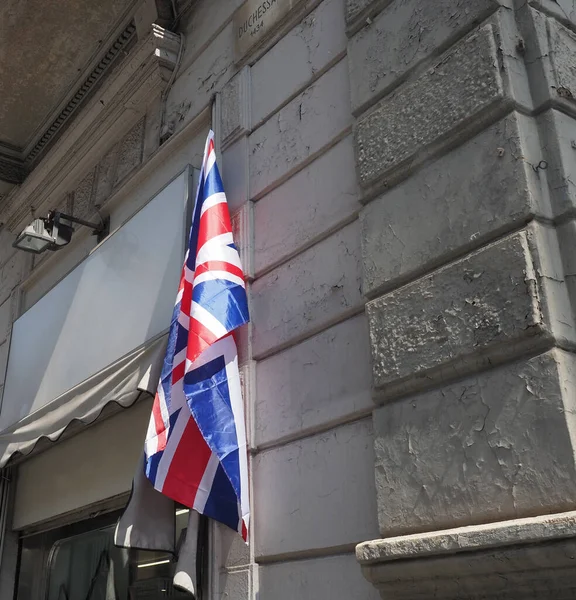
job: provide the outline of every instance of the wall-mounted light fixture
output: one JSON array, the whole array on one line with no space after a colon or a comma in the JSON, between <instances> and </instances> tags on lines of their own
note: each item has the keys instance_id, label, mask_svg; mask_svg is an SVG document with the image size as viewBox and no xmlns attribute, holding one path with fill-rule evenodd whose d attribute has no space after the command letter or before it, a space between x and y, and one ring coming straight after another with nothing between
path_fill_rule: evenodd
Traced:
<instances>
[{"instance_id":1,"label":"wall-mounted light fixture","mask_svg":"<svg viewBox=\"0 0 576 600\"><path fill-rule=\"evenodd\" d=\"M98 237L99 242L109 234L109 219L104 220L99 224L87 221L56 211L51 211L46 218L37 218L21 232L13 244L13 247L30 253L39 254L47 250L55 251L67 245L71 240L74 230L70 223L76 223L91 228ZM68 223L61 222L66 220Z\"/></svg>"}]
</instances>

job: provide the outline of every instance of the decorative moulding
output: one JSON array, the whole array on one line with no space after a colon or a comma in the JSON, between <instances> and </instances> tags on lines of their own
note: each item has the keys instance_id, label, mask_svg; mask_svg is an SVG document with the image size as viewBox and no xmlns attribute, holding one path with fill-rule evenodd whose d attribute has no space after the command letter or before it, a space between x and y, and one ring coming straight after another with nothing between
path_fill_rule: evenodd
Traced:
<instances>
[{"instance_id":1,"label":"decorative moulding","mask_svg":"<svg viewBox=\"0 0 576 600\"><path fill-rule=\"evenodd\" d=\"M251 105L250 104L250 68L246 66L225 85L220 94L221 100L220 106L221 116L221 130L220 134L221 138L221 149L223 150L243 135L249 133L251 127L250 122Z\"/></svg>"},{"instance_id":2,"label":"decorative moulding","mask_svg":"<svg viewBox=\"0 0 576 600\"><path fill-rule=\"evenodd\" d=\"M576 591L576 572L573 567L576 553L576 511L563 513L398 537L376 540L359 544L356 548L356 555L365 576L379 591L383 599L406 600L419 600L426 598L481 600L494 597L500 600L537 600L575 597L564 593Z\"/></svg>"},{"instance_id":3,"label":"decorative moulding","mask_svg":"<svg viewBox=\"0 0 576 600\"><path fill-rule=\"evenodd\" d=\"M31 213L41 214L47 211L77 183L89 169L144 116L151 97L164 89L176 65L181 42L181 37L154 24L148 35L137 43L125 59L79 111L74 122L62 134L19 188L13 190L6 198L0 219L13 231L18 231L26 225Z\"/></svg>"}]
</instances>

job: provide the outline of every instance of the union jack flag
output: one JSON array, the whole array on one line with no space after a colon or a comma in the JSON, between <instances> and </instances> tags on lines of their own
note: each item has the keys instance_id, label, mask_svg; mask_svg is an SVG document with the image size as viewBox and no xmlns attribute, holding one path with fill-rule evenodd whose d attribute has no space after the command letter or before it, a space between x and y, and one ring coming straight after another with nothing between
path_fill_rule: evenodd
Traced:
<instances>
[{"instance_id":1,"label":"union jack flag","mask_svg":"<svg viewBox=\"0 0 576 600\"><path fill-rule=\"evenodd\" d=\"M166 354L145 442L145 472L155 489L178 502L227 525L247 539L249 515L246 434L240 384L237 349L232 332L249 320L246 289L238 251L234 244L227 201L216 161L213 132L209 132L206 144L187 249L170 329Z\"/></svg>"}]
</instances>

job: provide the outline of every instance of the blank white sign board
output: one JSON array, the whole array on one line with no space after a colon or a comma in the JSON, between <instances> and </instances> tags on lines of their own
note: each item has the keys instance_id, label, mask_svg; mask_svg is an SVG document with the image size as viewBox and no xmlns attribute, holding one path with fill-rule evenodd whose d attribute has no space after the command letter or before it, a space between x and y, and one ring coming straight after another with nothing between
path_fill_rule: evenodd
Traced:
<instances>
[{"instance_id":1,"label":"blank white sign board","mask_svg":"<svg viewBox=\"0 0 576 600\"><path fill-rule=\"evenodd\" d=\"M130 220L113 234L86 259L14 323L2 407L0 413L0 431L4 430L160 333L169 326L180 277L186 235L187 205L191 187L191 170L187 169L170 183Z\"/></svg>"}]
</instances>

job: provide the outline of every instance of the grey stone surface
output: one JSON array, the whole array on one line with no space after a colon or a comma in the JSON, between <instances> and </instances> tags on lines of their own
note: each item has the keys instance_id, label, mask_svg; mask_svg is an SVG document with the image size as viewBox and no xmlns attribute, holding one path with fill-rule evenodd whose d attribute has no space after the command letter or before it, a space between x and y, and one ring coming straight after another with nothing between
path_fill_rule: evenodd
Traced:
<instances>
[{"instance_id":1,"label":"grey stone surface","mask_svg":"<svg viewBox=\"0 0 576 600\"><path fill-rule=\"evenodd\" d=\"M542 315L542 303L525 232L520 232L502 240L442 269L367 304L373 360L374 385L384 393L392 393L392 383L401 388L403 380L411 379L410 385L420 385L424 376L427 380L432 370L437 370L445 376L447 371L457 373L479 367L488 360L496 360L502 351L510 358L510 345L549 331Z\"/></svg>"},{"instance_id":2,"label":"grey stone surface","mask_svg":"<svg viewBox=\"0 0 576 600\"><path fill-rule=\"evenodd\" d=\"M546 160L547 168L540 178L542 186L548 186L552 211L555 217L562 217L576 212L576 120L568 115L557 110L548 110L537 118L541 134L543 152L540 157Z\"/></svg>"},{"instance_id":3,"label":"grey stone surface","mask_svg":"<svg viewBox=\"0 0 576 600\"><path fill-rule=\"evenodd\" d=\"M375 10L381 9L394 0L346 0L346 19L349 24L360 16L363 12L372 8Z\"/></svg>"},{"instance_id":4,"label":"grey stone surface","mask_svg":"<svg viewBox=\"0 0 576 600\"><path fill-rule=\"evenodd\" d=\"M324 428L359 414L366 414L373 405L371 395L371 365L367 323L364 315L360 315L333 327L287 350L258 363L256 373L255 435L257 446L269 445L284 439L307 435L319 428Z\"/></svg>"},{"instance_id":5,"label":"grey stone surface","mask_svg":"<svg viewBox=\"0 0 576 600\"><path fill-rule=\"evenodd\" d=\"M359 194L354 165L354 153L352 137L348 136L320 157L256 203L254 208L255 230L255 266L257 274L268 270L274 265L304 249L347 220L352 218L361 206L358 200Z\"/></svg>"},{"instance_id":6,"label":"grey stone surface","mask_svg":"<svg viewBox=\"0 0 576 600\"><path fill-rule=\"evenodd\" d=\"M241 71L234 76L223 88L221 94L221 109L222 113L221 122L221 136L223 145L227 145L230 141L246 132L250 129L250 71L249 67L244 67Z\"/></svg>"},{"instance_id":7,"label":"grey stone surface","mask_svg":"<svg viewBox=\"0 0 576 600\"><path fill-rule=\"evenodd\" d=\"M10 231L5 227L0 227L0 266L7 262L9 258L17 252L15 248L11 247L16 238L16 235Z\"/></svg>"},{"instance_id":8,"label":"grey stone surface","mask_svg":"<svg viewBox=\"0 0 576 600\"><path fill-rule=\"evenodd\" d=\"M4 386L7 365L8 361L9 347L9 341L4 341L0 346L0 385Z\"/></svg>"},{"instance_id":9,"label":"grey stone surface","mask_svg":"<svg viewBox=\"0 0 576 600\"><path fill-rule=\"evenodd\" d=\"M294 343L306 335L311 335L360 310L363 304L363 300L360 288L360 241L359 222L355 221L339 231L253 283L251 293L251 309L253 328L253 348L254 358L259 359L270 353Z\"/></svg>"},{"instance_id":10,"label":"grey stone surface","mask_svg":"<svg viewBox=\"0 0 576 600\"><path fill-rule=\"evenodd\" d=\"M424 160L430 154L432 144L446 143L447 139L465 135L467 127L473 119L477 128L481 127L483 116L491 115L502 109L504 94L498 63L497 51L492 25L486 25L443 55L436 65L432 67L415 81L404 85L384 100L370 113L359 120L356 127L356 137L358 168L361 186L368 187L377 184L384 186L390 183L392 172L408 168L412 162Z\"/></svg>"},{"instance_id":11,"label":"grey stone surface","mask_svg":"<svg viewBox=\"0 0 576 600\"><path fill-rule=\"evenodd\" d=\"M357 547L357 555L363 562L363 573L380 591L382 599L407 600L428 600L435 598L446 600L572 600L576 591L576 577L573 566L576 545L574 527L574 512L448 530L427 534L373 541Z\"/></svg>"},{"instance_id":12,"label":"grey stone surface","mask_svg":"<svg viewBox=\"0 0 576 600\"><path fill-rule=\"evenodd\" d=\"M179 131L205 108L209 105L215 93L219 93L234 73L233 23L229 22L208 44L193 62L184 61L168 97L165 122L173 127L174 134ZM195 33L200 33L203 38L205 33L195 28ZM232 0L226 5L233 5L237 0Z\"/></svg>"},{"instance_id":13,"label":"grey stone surface","mask_svg":"<svg viewBox=\"0 0 576 600\"><path fill-rule=\"evenodd\" d=\"M345 51L347 42L344 23L344 0L327 0L322 3L299 23L261 58L252 68L251 73L252 92L251 96L252 114L252 122L254 127L275 111L287 100ZM270 85L270 81L274 81L274 85ZM276 76L281 71L281 77Z\"/></svg>"},{"instance_id":14,"label":"grey stone surface","mask_svg":"<svg viewBox=\"0 0 576 600\"><path fill-rule=\"evenodd\" d=\"M534 121L514 113L451 152L428 165L408 179L365 207L361 214L363 267L363 290L369 297L381 289L397 286L399 282L486 241L500 235L504 228L512 229L535 214L547 216L549 211L543 201L539 180L528 160L530 150L525 138L537 136Z\"/></svg>"},{"instance_id":15,"label":"grey stone surface","mask_svg":"<svg viewBox=\"0 0 576 600\"><path fill-rule=\"evenodd\" d=\"M260 584L260 597L278 600L339 600L379 600L378 592L362 576L361 570L352 554L343 555L263 565L260 568L259 580Z\"/></svg>"},{"instance_id":16,"label":"grey stone surface","mask_svg":"<svg viewBox=\"0 0 576 600\"><path fill-rule=\"evenodd\" d=\"M143 118L129 131L119 143L117 165L115 176L115 185L117 185L131 172L141 163L142 159L143 144L144 138L144 126L145 122Z\"/></svg>"},{"instance_id":17,"label":"grey stone surface","mask_svg":"<svg viewBox=\"0 0 576 600\"><path fill-rule=\"evenodd\" d=\"M257 558L280 556L293 552L336 548L377 537L376 498L374 487L373 448L371 420L365 419L327 432L259 453L253 460L253 475L254 487L253 502L255 518L254 550Z\"/></svg>"},{"instance_id":18,"label":"grey stone surface","mask_svg":"<svg viewBox=\"0 0 576 600\"><path fill-rule=\"evenodd\" d=\"M3 302L0 306L0 343L4 342L9 336L15 315L15 298L13 294L12 296Z\"/></svg>"},{"instance_id":19,"label":"grey stone surface","mask_svg":"<svg viewBox=\"0 0 576 600\"><path fill-rule=\"evenodd\" d=\"M216 554L220 560L219 568L224 568L237 567L249 564L250 560L250 551L249 547L237 533L230 528L219 523L215 523L217 530L218 548Z\"/></svg>"},{"instance_id":20,"label":"grey stone surface","mask_svg":"<svg viewBox=\"0 0 576 600\"><path fill-rule=\"evenodd\" d=\"M376 463L376 478L380 532L385 537L420 531L427 531L576 509L576 475L575 450L572 440L575 431L572 417L573 402L565 386L576 384L576 356L554 351L534 358L470 377L456 383L381 407L374 412Z\"/></svg>"},{"instance_id":21,"label":"grey stone surface","mask_svg":"<svg viewBox=\"0 0 576 600\"><path fill-rule=\"evenodd\" d=\"M98 164L96 174L96 185L94 193L94 206L101 206L111 194L116 176L116 171L118 160L119 144L115 144L103 157Z\"/></svg>"},{"instance_id":22,"label":"grey stone surface","mask_svg":"<svg viewBox=\"0 0 576 600\"><path fill-rule=\"evenodd\" d=\"M576 24L576 0L532 0L531 5L538 8L539 10L543 10L561 20L569 23Z\"/></svg>"},{"instance_id":23,"label":"grey stone surface","mask_svg":"<svg viewBox=\"0 0 576 600\"><path fill-rule=\"evenodd\" d=\"M20 282L23 274L24 260L25 253L21 252L17 252L10 257L2 267L0 270L0 303L4 303L10 296L12 292Z\"/></svg>"},{"instance_id":24,"label":"grey stone surface","mask_svg":"<svg viewBox=\"0 0 576 600\"><path fill-rule=\"evenodd\" d=\"M351 126L349 81L346 60L342 60L256 130L249 138L250 148L250 197L255 199L265 194L279 181L283 180L298 169L302 163L331 143Z\"/></svg>"},{"instance_id":25,"label":"grey stone surface","mask_svg":"<svg viewBox=\"0 0 576 600\"><path fill-rule=\"evenodd\" d=\"M569 295L574 314L576 314L576 256L574 252L576 245L576 220L572 219L558 227L558 238L563 257L564 269L565 274L564 278Z\"/></svg>"},{"instance_id":26,"label":"grey stone surface","mask_svg":"<svg viewBox=\"0 0 576 600\"><path fill-rule=\"evenodd\" d=\"M73 196L73 216L84 219L88 219L94 215L94 195L95 173L95 169L92 169L80 182L74 191Z\"/></svg>"},{"instance_id":27,"label":"grey stone surface","mask_svg":"<svg viewBox=\"0 0 576 600\"><path fill-rule=\"evenodd\" d=\"M543 107L552 102L556 105L564 107L569 111L573 112L576 105L576 34L553 18L549 18L545 13L533 9L528 13L529 22L524 27L529 33L525 56L525 60L531 80L535 108ZM556 9L562 9L561 4L557 3ZM524 15L525 23L528 18Z\"/></svg>"},{"instance_id":28,"label":"grey stone surface","mask_svg":"<svg viewBox=\"0 0 576 600\"><path fill-rule=\"evenodd\" d=\"M566 511L561 513L522 518L407 535L393 537L362 543L356 547L356 557L363 565L377 562L419 558L428 556L457 553L498 548L513 545L549 542L572 538L576 538L576 511Z\"/></svg>"},{"instance_id":29,"label":"grey stone surface","mask_svg":"<svg viewBox=\"0 0 576 600\"><path fill-rule=\"evenodd\" d=\"M246 136L242 136L223 151L222 156L222 170L221 174L225 188L229 208L232 214L240 209L248 199L248 165L249 155L248 140Z\"/></svg>"},{"instance_id":30,"label":"grey stone surface","mask_svg":"<svg viewBox=\"0 0 576 600\"><path fill-rule=\"evenodd\" d=\"M352 107L353 111L360 111L390 88L408 71L456 39L475 24L479 23L500 5L496 0L481 0L471 3L466 0L437 0L433 2L423 2L419 0L410 0L403 2L393 2L382 11L371 24L360 30L350 41L348 48L348 56L350 64Z\"/></svg>"}]
</instances>

